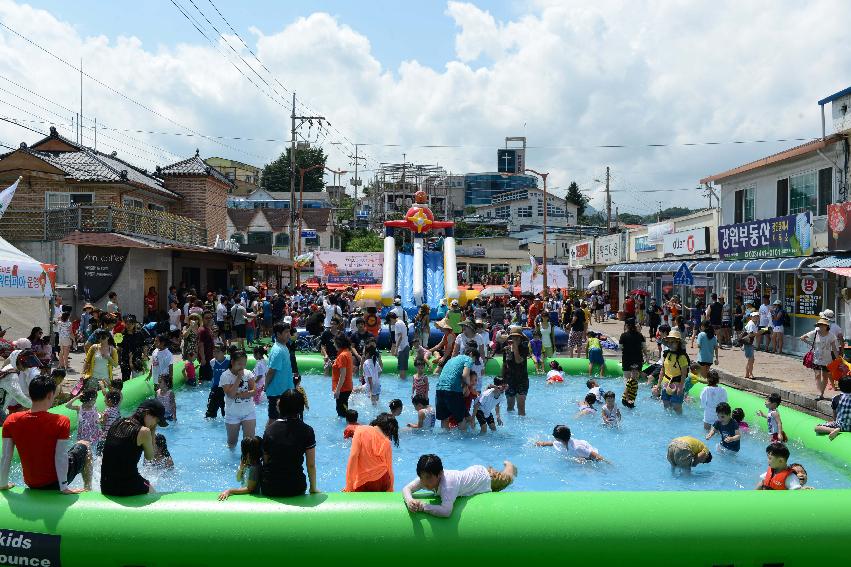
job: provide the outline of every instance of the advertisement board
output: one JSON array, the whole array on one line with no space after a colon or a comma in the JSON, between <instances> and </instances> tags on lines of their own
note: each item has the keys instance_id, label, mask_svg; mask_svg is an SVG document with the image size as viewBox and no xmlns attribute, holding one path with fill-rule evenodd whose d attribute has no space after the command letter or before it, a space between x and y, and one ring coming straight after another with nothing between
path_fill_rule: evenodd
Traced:
<instances>
[{"instance_id":1,"label":"advertisement board","mask_svg":"<svg viewBox=\"0 0 851 567\"><path fill-rule=\"evenodd\" d=\"M664 236L663 253L666 255L675 255L673 256L700 254L708 252L709 248L709 231L708 226L696 229L676 232Z\"/></svg>"},{"instance_id":2,"label":"advertisement board","mask_svg":"<svg viewBox=\"0 0 851 567\"><path fill-rule=\"evenodd\" d=\"M379 252L350 252L316 251L313 258L315 276L327 283L350 284L354 283L365 284L373 284L381 282L383 266L383 254Z\"/></svg>"},{"instance_id":3,"label":"advertisement board","mask_svg":"<svg viewBox=\"0 0 851 567\"><path fill-rule=\"evenodd\" d=\"M456 246L456 256L473 257L485 257L485 248L480 246Z\"/></svg>"},{"instance_id":4,"label":"advertisement board","mask_svg":"<svg viewBox=\"0 0 851 567\"><path fill-rule=\"evenodd\" d=\"M655 252L657 248L656 244L651 244L648 240L648 235L643 235L645 236L636 237L634 241L634 250L636 253L643 252Z\"/></svg>"},{"instance_id":5,"label":"advertisement board","mask_svg":"<svg viewBox=\"0 0 851 567\"><path fill-rule=\"evenodd\" d=\"M584 241L576 244L570 247L570 252L569 265L572 267L578 267L587 265L593 263L593 241Z\"/></svg>"},{"instance_id":6,"label":"advertisement board","mask_svg":"<svg viewBox=\"0 0 851 567\"><path fill-rule=\"evenodd\" d=\"M832 204L828 205L828 249L831 251L847 251L851 250L851 202L843 202L845 203Z\"/></svg>"},{"instance_id":7,"label":"advertisement board","mask_svg":"<svg viewBox=\"0 0 851 567\"><path fill-rule=\"evenodd\" d=\"M813 253L812 223L810 211L797 214L723 226L718 227L718 243L720 258L744 259L809 256Z\"/></svg>"},{"instance_id":8,"label":"advertisement board","mask_svg":"<svg viewBox=\"0 0 851 567\"><path fill-rule=\"evenodd\" d=\"M619 262L623 260L622 234L613 234L596 238L594 248L595 264L601 264L606 265Z\"/></svg>"},{"instance_id":9,"label":"advertisement board","mask_svg":"<svg viewBox=\"0 0 851 567\"><path fill-rule=\"evenodd\" d=\"M79 246L78 251L78 284L81 297L87 301L92 302L98 301L112 288L122 271L129 253L129 248L121 247L102 248L85 246Z\"/></svg>"},{"instance_id":10,"label":"advertisement board","mask_svg":"<svg viewBox=\"0 0 851 567\"><path fill-rule=\"evenodd\" d=\"M648 243L653 244L658 244L663 243L665 235L675 232L674 222L660 222L648 225L647 230Z\"/></svg>"},{"instance_id":11,"label":"advertisement board","mask_svg":"<svg viewBox=\"0 0 851 567\"><path fill-rule=\"evenodd\" d=\"M562 265L547 265L547 286L551 289L566 289L570 287L569 282L569 274L570 266ZM531 267L521 272L521 292L540 293L543 289L543 276L540 268L536 270L536 274L534 278L532 276Z\"/></svg>"}]
</instances>

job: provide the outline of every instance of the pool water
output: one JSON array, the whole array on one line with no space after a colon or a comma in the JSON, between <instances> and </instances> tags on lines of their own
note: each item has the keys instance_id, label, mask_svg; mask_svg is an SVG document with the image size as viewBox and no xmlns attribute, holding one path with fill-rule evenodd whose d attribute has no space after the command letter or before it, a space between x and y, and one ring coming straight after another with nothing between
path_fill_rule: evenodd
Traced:
<instances>
[{"instance_id":1,"label":"pool water","mask_svg":"<svg viewBox=\"0 0 851 567\"><path fill-rule=\"evenodd\" d=\"M501 408L504 426L484 435L443 430L416 431L405 428L406 423L417 421L411 401L411 381L383 375L380 406L374 408L365 394L354 393L349 406L360 413L360 423L367 423L397 397L405 404L400 418L400 446L393 449L396 491L415 476L416 459L425 452L439 454L446 468L463 468L476 463L501 468L503 459L511 460L520 470L512 491L599 490L722 490L753 489L766 468L767 433L755 430L756 416L745 416L753 430L744 436L739 454L717 451L718 435L707 443L714 456L713 462L696 467L691 474L673 473L666 459L666 447L672 438L688 434L701 439L704 434L699 400L687 401L681 416L665 411L659 402L651 399L648 386L641 386L635 410L620 407L624 418L619 428L603 427L598 416L576 417L578 403L586 394L585 377L567 378L564 384L545 385L541 378L534 378L527 402L527 416L522 418ZM158 491L219 491L236 485L235 473L239 460L239 449L228 450L223 419L204 420L208 387L186 387L177 394L179 421L160 431L165 435L176 467L166 471L143 467L142 474L152 482ZM346 420L336 417L329 377L313 375L302 379L311 405L303 418L316 432L317 483L321 491L338 491L343 488L350 441L341 439ZM791 461L803 463L808 472L810 486L818 488L851 488L851 472L848 465L793 443ZM551 448L534 446L535 440L551 440L550 434L555 424L568 424L575 438L586 440L612 463L577 463ZM618 403L623 389L623 379L606 379L602 388L616 391ZM259 435L266 422L266 403L257 406ZM95 468L95 489L99 486L99 462ZM11 477L20 484L19 465ZM431 378L431 397L433 401L436 378Z\"/></svg>"}]
</instances>

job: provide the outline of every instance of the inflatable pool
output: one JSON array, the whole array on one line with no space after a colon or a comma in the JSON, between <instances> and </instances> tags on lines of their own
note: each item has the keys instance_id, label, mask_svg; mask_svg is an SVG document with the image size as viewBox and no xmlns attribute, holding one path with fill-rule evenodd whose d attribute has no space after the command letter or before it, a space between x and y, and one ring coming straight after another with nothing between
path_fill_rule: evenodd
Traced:
<instances>
[{"instance_id":1,"label":"inflatable pool","mask_svg":"<svg viewBox=\"0 0 851 567\"><path fill-rule=\"evenodd\" d=\"M167 493L129 498L109 498L97 493L69 496L17 489L0 493L6 505L0 508L0 565L129 566L205 566L277 560L324 564L344 562L354 565L382 562L392 558L444 558L451 561L525 561L540 565L585 564L603 559L615 565L707 566L822 565L844 555L844 536L851 519L851 490L821 490L781 494L751 491L663 492L507 492L460 500L451 519L440 519L406 512L399 494L324 494L277 500L253 496L235 497L220 503L213 492ZM793 443L800 443L848 462L851 457L851 436L843 435L831 442L812 433L818 419L784 407L783 424ZM152 393L152 386L139 377L125 384L123 409L128 410ZM751 415L764 406L761 398L728 388L729 401ZM299 356L302 372L321 368L321 356ZM560 359L563 366L586 372L588 361ZM786 525L782 528L751 512L772 513ZM752 426L764 427L763 420L750 419ZM697 384L691 393L697 397L703 385Z\"/></svg>"}]
</instances>

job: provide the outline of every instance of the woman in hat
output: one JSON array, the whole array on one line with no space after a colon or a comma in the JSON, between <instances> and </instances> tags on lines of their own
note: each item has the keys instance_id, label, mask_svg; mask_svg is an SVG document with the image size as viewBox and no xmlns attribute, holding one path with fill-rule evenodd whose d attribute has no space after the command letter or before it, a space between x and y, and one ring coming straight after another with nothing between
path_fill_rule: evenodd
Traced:
<instances>
[{"instance_id":1,"label":"woman in hat","mask_svg":"<svg viewBox=\"0 0 851 567\"><path fill-rule=\"evenodd\" d=\"M817 388L820 393L816 401L825 399L824 394L830 375L827 366L836 358L841 357L841 348L834 334L830 332L830 321L823 317L816 322L816 329L801 336L800 340L811 346L813 353L813 370Z\"/></svg>"},{"instance_id":2,"label":"woman in hat","mask_svg":"<svg viewBox=\"0 0 851 567\"><path fill-rule=\"evenodd\" d=\"M660 394L663 405L666 409L672 409L678 414L682 414L682 405L684 397L684 388L689 370L689 359L685 351L681 332L675 328L664 339L669 349L663 354L663 364L660 385Z\"/></svg>"},{"instance_id":3,"label":"woman in hat","mask_svg":"<svg viewBox=\"0 0 851 567\"><path fill-rule=\"evenodd\" d=\"M516 399L519 416L525 416L525 403L529 388L529 380L527 362L530 354L529 341L523 333L521 326L511 326L509 330L508 343L504 349L503 355L502 378L509 385L506 394L508 412L513 411Z\"/></svg>"},{"instance_id":4,"label":"woman in hat","mask_svg":"<svg viewBox=\"0 0 851 567\"><path fill-rule=\"evenodd\" d=\"M427 347L429 342L430 332L430 308L428 304L423 304L420 307L414 319L414 328L415 336L419 337L422 346Z\"/></svg>"},{"instance_id":5,"label":"woman in hat","mask_svg":"<svg viewBox=\"0 0 851 567\"><path fill-rule=\"evenodd\" d=\"M456 335L453 331L451 326L445 318L434 324L436 328L443 333L443 337L439 343L429 350L431 356L437 355L438 359L435 375L438 375L447 361L451 358L456 339Z\"/></svg>"},{"instance_id":6,"label":"woman in hat","mask_svg":"<svg viewBox=\"0 0 851 567\"><path fill-rule=\"evenodd\" d=\"M830 327L830 331L837 339L840 348L844 348L845 344L845 337L842 328L835 321L835 314L833 310L829 309L823 311L819 314L820 318L827 319L831 323Z\"/></svg>"},{"instance_id":7,"label":"woman in hat","mask_svg":"<svg viewBox=\"0 0 851 567\"><path fill-rule=\"evenodd\" d=\"M147 399L140 404L131 416L114 424L107 433L104 443L101 471L101 491L104 495L115 496L130 496L156 492L153 486L139 474L138 467L140 456L144 453L146 460L153 460L155 456L154 440L157 426L164 427L168 424L165 419L165 408L161 402L156 399Z\"/></svg>"},{"instance_id":8,"label":"woman in hat","mask_svg":"<svg viewBox=\"0 0 851 567\"><path fill-rule=\"evenodd\" d=\"M773 302L771 310L771 317L772 331L770 339L770 352L778 354L782 354L785 331L784 324L786 317L786 313L782 306L782 301L778 299Z\"/></svg>"}]
</instances>

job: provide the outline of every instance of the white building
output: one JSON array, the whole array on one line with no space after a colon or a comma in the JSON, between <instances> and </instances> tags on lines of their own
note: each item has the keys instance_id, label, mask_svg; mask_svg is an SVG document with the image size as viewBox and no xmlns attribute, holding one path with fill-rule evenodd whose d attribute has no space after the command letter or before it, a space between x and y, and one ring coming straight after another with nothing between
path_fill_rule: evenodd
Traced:
<instances>
[{"instance_id":1,"label":"white building","mask_svg":"<svg viewBox=\"0 0 851 567\"><path fill-rule=\"evenodd\" d=\"M543 225L544 205L543 190L535 188L524 188L509 191L495 195L492 199L491 204L476 207L476 213L482 217L508 220L510 229L516 230L522 227L537 227ZM560 197L547 193L547 225L553 227L575 226L577 222L577 206Z\"/></svg>"}]
</instances>

